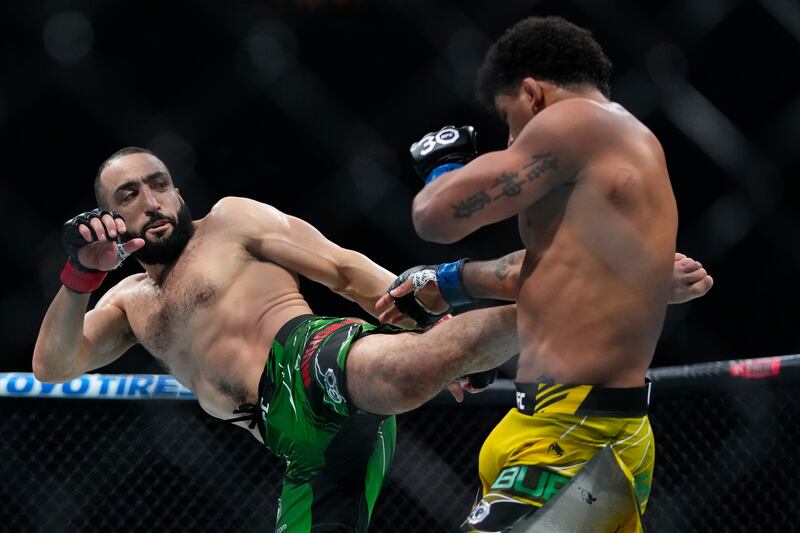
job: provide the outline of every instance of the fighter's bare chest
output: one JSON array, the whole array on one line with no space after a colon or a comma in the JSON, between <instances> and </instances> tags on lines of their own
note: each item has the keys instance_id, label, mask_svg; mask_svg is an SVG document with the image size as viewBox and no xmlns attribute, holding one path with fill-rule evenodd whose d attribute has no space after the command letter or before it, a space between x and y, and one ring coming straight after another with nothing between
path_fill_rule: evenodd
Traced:
<instances>
[{"instance_id":1,"label":"fighter's bare chest","mask_svg":"<svg viewBox=\"0 0 800 533\"><path fill-rule=\"evenodd\" d=\"M210 280L198 273L187 273L184 280L167 287L148 287L130 301L127 309L129 321L136 337L148 350L155 354L160 355L168 353L187 330L197 327L197 315L203 311L211 309L219 296L219 288Z\"/></svg>"},{"instance_id":2,"label":"fighter's bare chest","mask_svg":"<svg viewBox=\"0 0 800 533\"><path fill-rule=\"evenodd\" d=\"M197 261L194 252L191 257L182 258L159 284L147 279L129 300L126 309L131 327L137 339L146 349L155 355L163 356L180 350L194 334L207 328L216 307L235 277L235 272L231 272L230 265L221 264L217 261Z\"/></svg>"}]
</instances>

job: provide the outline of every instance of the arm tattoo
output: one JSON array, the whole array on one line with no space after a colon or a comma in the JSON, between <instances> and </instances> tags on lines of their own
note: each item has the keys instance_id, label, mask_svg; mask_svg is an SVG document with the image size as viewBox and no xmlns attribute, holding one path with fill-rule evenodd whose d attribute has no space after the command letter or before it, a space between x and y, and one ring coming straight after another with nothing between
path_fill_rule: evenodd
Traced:
<instances>
[{"instance_id":1,"label":"arm tattoo","mask_svg":"<svg viewBox=\"0 0 800 533\"><path fill-rule=\"evenodd\" d=\"M494 273L498 280L502 281L506 279L510 273L509 268L520 264L525 254L525 250L520 250L518 251L498 259L495 264Z\"/></svg>"},{"instance_id":2,"label":"arm tattoo","mask_svg":"<svg viewBox=\"0 0 800 533\"><path fill-rule=\"evenodd\" d=\"M540 177L549 170L558 170L558 160L550 153L545 154L536 154L532 156L531 161L521 167L524 169L529 168L529 169L526 175L528 181L532 181Z\"/></svg>"},{"instance_id":3,"label":"arm tattoo","mask_svg":"<svg viewBox=\"0 0 800 533\"><path fill-rule=\"evenodd\" d=\"M490 203L503 197L512 197L520 195L523 187L527 182L523 179L518 179L519 172L503 172L490 184L489 189L500 189L498 194L491 196L483 189L459 202L451 205L454 218L467 218L486 207ZM542 176L550 170L558 170L558 159L549 152L544 154L534 154L529 162L523 165L522 169L526 171L524 177L530 182Z\"/></svg>"},{"instance_id":4,"label":"arm tattoo","mask_svg":"<svg viewBox=\"0 0 800 533\"><path fill-rule=\"evenodd\" d=\"M452 206L454 210L453 216L456 218L468 218L476 212L484 208L487 204L491 202L491 198L482 190L480 192L472 195L457 204Z\"/></svg>"},{"instance_id":5,"label":"arm tattoo","mask_svg":"<svg viewBox=\"0 0 800 533\"><path fill-rule=\"evenodd\" d=\"M516 181L518 173L514 172L514 173L503 172L493 183L490 188L502 187L501 192L492 199L497 199L503 196L516 196L520 194L524 183L522 180Z\"/></svg>"}]
</instances>

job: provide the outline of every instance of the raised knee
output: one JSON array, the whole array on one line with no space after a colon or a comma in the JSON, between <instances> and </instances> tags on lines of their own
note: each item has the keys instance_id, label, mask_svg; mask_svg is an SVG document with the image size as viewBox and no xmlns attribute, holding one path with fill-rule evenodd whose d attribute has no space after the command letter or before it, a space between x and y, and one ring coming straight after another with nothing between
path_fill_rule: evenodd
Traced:
<instances>
[{"instance_id":1,"label":"raised knee","mask_svg":"<svg viewBox=\"0 0 800 533\"><path fill-rule=\"evenodd\" d=\"M400 361L392 361L388 356L384 361L371 360L372 365L359 366L351 365L348 360L347 388L349 397L357 407L371 413L386 415L398 414L412 410L424 404L429 398L424 384L420 382L416 373L410 370Z\"/></svg>"},{"instance_id":2,"label":"raised knee","mask_svg":"<svg viewBox=\"0 0 800 533\"><path fill-rule=\"evenodd\" d=\"M398 414L418 408L431 399L431 394L428 388L419 383L415 383L413 377L405 376L399 379L393 384L395 403L398 410L393 414Z\"/></svg>"}]
</instances>

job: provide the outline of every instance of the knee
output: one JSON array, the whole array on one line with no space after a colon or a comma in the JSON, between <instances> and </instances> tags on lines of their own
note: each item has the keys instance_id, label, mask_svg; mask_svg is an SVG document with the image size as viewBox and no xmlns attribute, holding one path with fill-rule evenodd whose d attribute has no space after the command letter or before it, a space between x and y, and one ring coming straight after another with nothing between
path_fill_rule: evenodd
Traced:
<instances>
[{"instance_id":1,"label":"knee","mask_svg":"<svg viewBox=\"0 0 800 533\"><path fill-rule=\"evenodd\" d=\"M387 388L390 392L389 396L392 398L392 403L395 410L392 414L398 414L416 409L431 399L436 392L431 393L431 389L423 384L415 380L413 375L408 375L408 373L404 373L396 378Z\"/></svg>"},{"instance_id":2,"label":"knee","mask_svg":"<svg viewBox=\"0 0 800 533\"><path fill-rule=\"evenodd\" d=\"M383 415L395 415L415 409L426 402L430 395L426 389L426 385L418 380L418 375L398 358L388 357L383 358L372 357L362 360L355 358L347 359L347 391L349 400L358 408L371 413Z\"/></svg>"},{"instance_id":3,"label":"knee","mask_svg":"<svg viewBox=\"0 0 800 533\"><path fill-rule=\"evenodd\" d=\"M392 365L390 385L394 396L405 411L417 408L429 401L439 393L454 378L456 374L447 358L442 356L442 349L429 348L406 354L393 360Z\"/></svg>"},{"instance_id":4,"label":"knee","mask_svg":"<svg viewBox=\"0 0 800 533\"><path fill-rule=\"evenodd\" d=\"M374 377L364 385L368 390L362 393L361 398L369 398L369 406L358 406L367 411L383 415L395 415L410 411L423 405L430 397L419 383L415 383L403 373L387 376Z\"/></svg>"},{"instance_id":5,"label":"knee","mask_svg":"<svg viewBox=\"0 0 800 533\"><path fill-rule=\"evenodd\" d=\"M397 414L412 410L424 404L439 392L447 383L446 363L441 361L436 348L421 340L424 336L418 335L413 349L406 344L387 344L384 339L369 337L360 340L352 347L347 363L347 375L348 391L355 400L358 407L377 414Z\"/></svg>"}]
</instances>

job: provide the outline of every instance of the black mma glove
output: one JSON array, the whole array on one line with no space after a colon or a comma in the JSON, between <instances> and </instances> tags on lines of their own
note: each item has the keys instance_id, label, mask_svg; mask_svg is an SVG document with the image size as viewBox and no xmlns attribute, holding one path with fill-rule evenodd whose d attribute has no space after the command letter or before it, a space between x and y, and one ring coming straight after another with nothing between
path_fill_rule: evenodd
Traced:
<instances>
[{"instance_id":1,"label":"black mma glove","mask_svg":"<svg viewBox=\"0 0 800 533\"><path fill-rule=\"evenodd\" d=\"M417 142L411 145L410 152L415 169L427 184L434 180L446 172L460 168L476 157L476 132L472 126L464 126L457 128L453 126L446 126L438 131L429 133Z\"/></svg>"},{"instance_id":2,"label":"black mma glove","mask_svg":"<svg viewBox=\"0 0 800 533\"><path fill-rule=\"evenodd\" d=\"M60 276L61 282L67 287L76 292L85 293L92 292L98 288L106 276L107 272L94 269L81 264L78 258L78 250L96 241L98 237L89 222L93 218L100 218L108 213L114 218L122 218L121 216L110 211L99 209L94 210L82 213L64 223L62 234L62 244L68 260ZM81 224L86 225L95 240L90 242L86 241L78 229ZM121 244L117 243L118 267L128 255Z\"/></svg>"},{"instance_id":3,"label":"black mma glove","mask_svg":"<svg viewBox=\"0 0 800 533\"><path fill-rule=\"evenodd\" d=\"M95 242L97 238L95 230L90 224L91 218L100 218L106 214L111 215L114 219L123 217L110 211L97 208L97 209L82 213L66 221L63 226L62 235L62 243L65 253L76 268L85 272L95 273L100 271L95 269L89 268L81 264L78 259L78 250L92 243L85 240L78 229L81 224L85 225L89 230Z\"/></svg>"},{"instance_id":4,"label":"black mma glove","mask_svg":"<svg viewBox=\"0 0 800 533\"><path fill-rule=\"evenodd\" d=\"M435 281L435 265L419 265L408 269L398 276L390 286L387 291L391 291L416 274L414 281L414 291L394 299L395 306L401 311L417 322L418 327L424 329L428 329L441 319L448 311L441 313L437 313L428 308L416 298L415 293L418 288L422 288L427 282L431 280Z\"/></svg>"},{"instance_id":5,"label":"black mma glove","mask_svg":"<svg viewBox=\"0 0 800 533\"><path fill-rule=\"evenodd\" d=\"M469 384L476 389L482 389L487 387L495 381L498 372L498 368L475 373L467 375Z\"/></svg>"},{"instance_id":6,"label":"black mma glove","mask_svg":"<svg viewBox=\"0 0 800 533\"><path fill-rule=\"evenodd\" d=\"M415 292L431 281L435 282L444 301L451 306L458 306L472 303L476 300L468 293L463 284L462 272L464 263L470 260L465 258L451 263L445 263L437 265L419 265L408 269L398 276L388 289L390 291L412 277L414 291L398 298L394 299L396 307L416 321L420 327L426 328L436 322L449 310L442 313L436 313L425 306L415 297Z\"/></svg>"}]
</instances>

